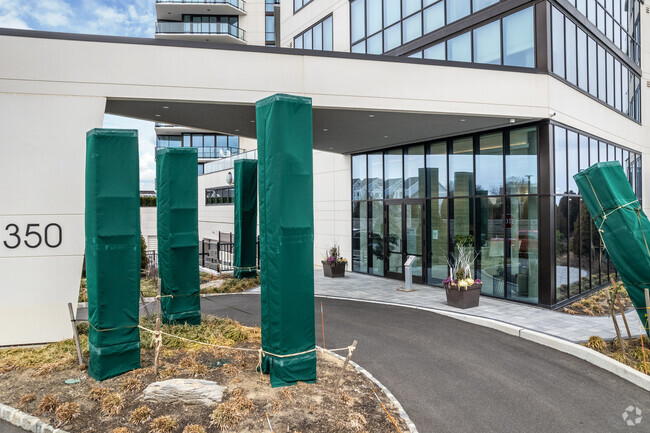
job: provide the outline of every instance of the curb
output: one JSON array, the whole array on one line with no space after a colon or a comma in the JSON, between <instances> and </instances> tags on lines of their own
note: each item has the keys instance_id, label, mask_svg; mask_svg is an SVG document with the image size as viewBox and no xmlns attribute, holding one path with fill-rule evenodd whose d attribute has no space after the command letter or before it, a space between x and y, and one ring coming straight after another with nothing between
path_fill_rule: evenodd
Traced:
<instances>
[{"instance_id":1,"label":"curb","mask_svg":"<svg viewBox=\"0 0 650 433\"><path fill-rule=\"evenodd\" d=\"M410 308L438 314L508 334L567 354L583 360L593 365L609 372L645 390L650 392L650 376L642 373L605 355L588 348L564 339L492 319L455 312L437 309L380 301L365 300L353 298L317 295L317 297L342 300L350 300L377 304Z\"/></svg>"},{"instance_id":2,"label":"curb","mask_svg":"<svg viewBox=\"0 0 650 433\"><path fill-rule=\"evenodd\" d=\"M3 420L13 425L34 433L69 433L63 430L55 428L48 424L42 421L37 417L33 416L14 408L0 403L0 420Z\"/></svg>"},{"instance_id":3,"label":"curb","mask_svg":"<svg viewBox=\"0 0 650 433\"><path fill-rule=\"evenodd\" d=\"M398 410L400 416L406 423L411 433L419 433L415 425L412 421L399 402L389 390L378 380L370 373L354 361L349 360L349 364L354 367L357 372L363 374L375 384L395 406ZM324 351L342 361L345 361L346 358L340 355L318 346L317 346L320 350Z\"/></svg>"}]
</instances>

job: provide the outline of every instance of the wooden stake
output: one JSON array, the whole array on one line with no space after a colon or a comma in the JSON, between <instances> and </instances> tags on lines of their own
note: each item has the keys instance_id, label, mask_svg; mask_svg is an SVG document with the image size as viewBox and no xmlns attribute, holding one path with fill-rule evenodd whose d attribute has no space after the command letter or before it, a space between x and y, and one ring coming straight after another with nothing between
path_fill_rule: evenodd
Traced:
<instances>
[{"instance_id":1,"label":"wooden stake","mask_svg":"<svg viewBox=\"0 0 650 433\"><path fill-rule=\"evenodd\" d=\"M339 376L339 379L336 386L337 390L340 387L343 382L345 370L349 362L353 352L356 348L357 344L357 340L354 340L352 345L349 349L348 354L346 358L343 366Z\"/></svg>"},{"instance_id":2,"label":"wooden stake","mask_svg":"<svg viewBox=\"0 0 650 433\"><path fill-rule=\"evenodd\" d=\"M158 309L156 321L155 348L154 364L155 376L158 377L159 371L159 362L160 348L162 341L160 332L161 328L161 319L162 315L161 300L161 285L159 277L157 283L158 301L157 305Z\"/></svg>"},{"instance_id":3,"label":"wooden stake","mask_svg":"<svg viewBox=\"0 0 650 433\"><path fill-rule=\"evenodd\" d=\"M650 331L650 292L648 288L645 288L644 291L645 295L646 315L646 321L645 326L646 334L649 329Z\"/></svg>"},{"instance_id":4,"label":"wooden stake","mask_svg":"<svg viewBox=\"0 0 650 433\"><path fill-rule=\"evenodd\" d=\"M640 338L641 342L643 356L643 360L644 364L645 373L648 374L648 370L646 360L646 356L644 346L644 335L642 334Z\"/></svg>"},{"instance_id":5,"label":"wooden stake","mask_svg":"<svg viewBox=\"0 0 650 433\"><path fill-rule=\"evenodd\" d=\"M75 341L78 358L79 366L83 366L84 364L80 344L79 338L76 326L76 320L73 311L72 304L68 303L69 314L70 316L73 332L74 341Z\"/></svg>"},{"instance_id":6,"label":"wooden stake","mask_svg":"<svg viewBox=\"0 0 650 433\"><path fill-rule=\"evenodd\" d=\"M628 339L631 345L633 341L632 337L628 323L626 319L624 308L622 302L621 302L619 294L617 292L616 296L616 300L618 304L619 309L621 313L624 324L628 335Z\"/></svg>"},{"instance_id":7,"label":"wooden stake","mask_svg":"<svg viewBox=\"0 0 650 433\"><path fill-rule=\"evenodd\" d=\"M614 307L614 303L610 296L609 287L605 287L605 291L610 311L610 315L611 315L619 344L624 354L625 352L625 348L623 344L623 340L622 340L619 327L615 316Z\"/></svg>"},{"instance_id":8,"label":"wooden stake","mask_svg":"<svg viewBox=\"0 0 650 433\"><path fill-rule=\"evenodd\" d=\"M322 339L323 349L325 349L325 345L324 328L324 317L322 301L320 306L321 308L321 312L322 330Z\"/></svg>"}]
</instances>

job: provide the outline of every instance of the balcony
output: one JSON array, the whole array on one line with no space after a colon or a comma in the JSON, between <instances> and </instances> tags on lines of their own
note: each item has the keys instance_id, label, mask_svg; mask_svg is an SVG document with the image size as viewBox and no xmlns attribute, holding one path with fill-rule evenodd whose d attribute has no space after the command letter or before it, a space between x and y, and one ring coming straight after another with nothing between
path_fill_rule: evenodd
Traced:
<instances>
[{"instance_id":1,"label":"balcony","mask_svg":"<svg viewBox=\"0 0 650 433\"><path fill-rule=\"evenodd\" d=\"M234 25L225 23L212 22L208 23L168 22L160 21L156 23L156 38L163 39L189 40L228 43L245 44L245 31Z\"/></svg>"},{"instance_id":2,"label":"balcony","mask_svg":"<svg viewBox=\"0 0 650 433\"><path fill-rule=\"evenodd\" d=\"M195 15L246 15L246 2L243 0L156 0L156 12L158 20L181 21L184 14Z\"/></svg>"},{"instance_id":3,"label":"balcony","mask_svg":"<svg viewBox=\"0 0 650 433\"><path fill-rule=\"evenodd\" d=\"M227 147L195 147L198 151L198 160L212 160L232 157L246 152L246 149ZM167 146L157 146L156 149L161 149Z\"/></svg>"}]
</instances>

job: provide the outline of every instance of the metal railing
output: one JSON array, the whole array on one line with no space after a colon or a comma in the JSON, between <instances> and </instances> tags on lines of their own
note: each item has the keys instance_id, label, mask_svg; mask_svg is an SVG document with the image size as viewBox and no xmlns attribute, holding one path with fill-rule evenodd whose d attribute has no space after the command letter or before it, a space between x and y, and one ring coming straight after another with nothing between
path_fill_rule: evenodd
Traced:
<instances>
[{"instance_id":1,"label":"metal railing","mask_svg":"<svg viewBox=\"0 0 650 433\"><path fill-rule=\"evenodd\" d=\"M225 271L233 271L234 257L235 252L234 245L234 234L230 233L218 232L218 239L203 239L200 244L199 249L199 257L200 265L214 270ZM259 255L259 238L258 236L256 248L256 263L259 269L260 264Z\"/></svg>"},{"instance_id":2,"label":"metal railing","mask_svg":"<svg viewBox=\"0 0 650 433\"><path fill-rule=\"evenodd\" d=\"M204 147L198 147L198 158L208 158L212 159L225 158L247 152L245 151L247 150L238 148Z\"/></svg>"},{"instance_id":3,"label":"metal railing","mask_svg":"<svg viewBox=\"0 0 650 433\"><path fill-rule=\"evenodd\" d=\"M147 267L150 268L157 268L158 264L158 256L156 251L154 250L147 250L146 253L148 259L148 263Z\"/></svg>"},{"instance_id":4,"label":"metal railing","mask_svg":"<svg viewBox=\"0 0 650 433\"><path fill-rule=\"evenodd\" d=\"M245 31L231 24L223 23L204 23L182 22L168 22L160 21L156 23L156 33L175 34L219 34L230 35L245 42Z\"/></svg>"},{"instance_id":5,"label":"metal railing","mask_svg":"<svg viewBox=\"0 0 650 433\"><path fill-rule=\"evenodd\" d=\"M243 0L156 0L156 3L186 4L212 4L216 5L221 4L228 4L233 6L245 12L245 8L246 2Z\"/></svg>"}]
</instances>

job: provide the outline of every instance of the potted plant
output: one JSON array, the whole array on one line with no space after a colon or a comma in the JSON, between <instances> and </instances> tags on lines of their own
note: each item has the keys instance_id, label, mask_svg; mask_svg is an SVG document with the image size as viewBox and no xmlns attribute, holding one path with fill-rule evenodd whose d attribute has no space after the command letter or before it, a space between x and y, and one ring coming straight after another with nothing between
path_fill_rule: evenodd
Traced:
<instances>
[{"instance_id":1,"label":"potted plant","mask_svg":"<svg viewBox=\"0 0 650 433\"><path fill-rule=\"evenodd\" d=\"M447 304L454 307L464 309L478 306L482 284L481 279L472 279L471 270L471 266L477 256L473 256L472 247L473 241L468 241L465 236L461 242L460 238L456 240L456 249L457 251L456 260L452 263L448 261L450 272L450 276L443 281L446 292Z\"/></svg>"},{"instance_id":2,"label":"potted plant","mask_svg":"<svg viewBox=\"0 0 650 433\"><path fill-rule=\"evenodd\" d=\"M340 255L340 247L335 245L326 252L326 256L322 261L323 266L324 276L332 278L343 277L345 276L345 271L347 263L347 260Z\"/></svg>"}]
</instances>

